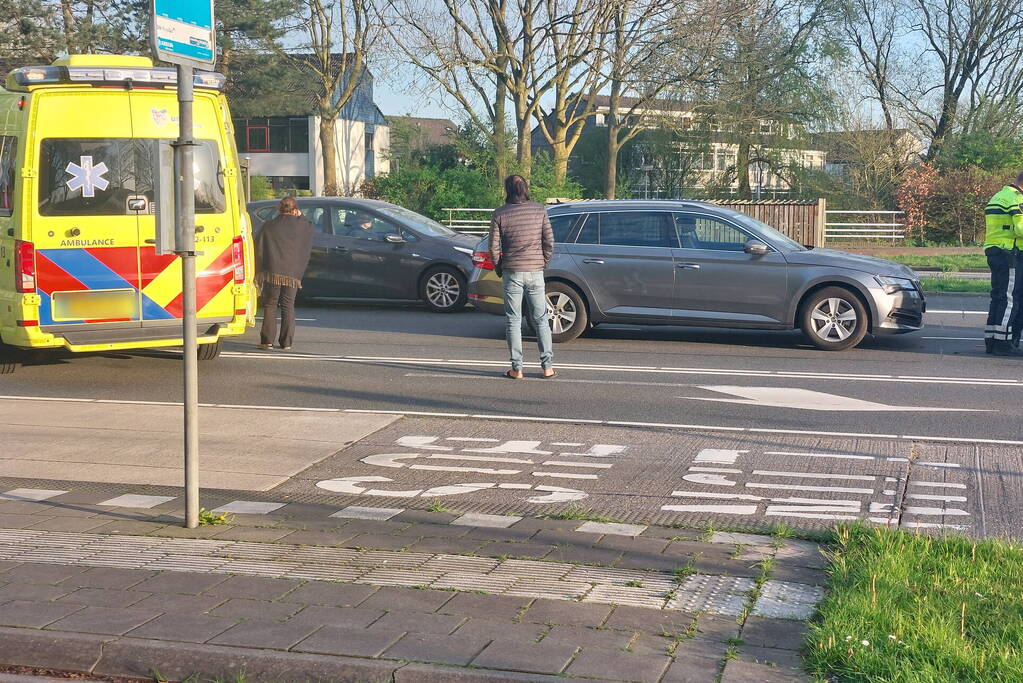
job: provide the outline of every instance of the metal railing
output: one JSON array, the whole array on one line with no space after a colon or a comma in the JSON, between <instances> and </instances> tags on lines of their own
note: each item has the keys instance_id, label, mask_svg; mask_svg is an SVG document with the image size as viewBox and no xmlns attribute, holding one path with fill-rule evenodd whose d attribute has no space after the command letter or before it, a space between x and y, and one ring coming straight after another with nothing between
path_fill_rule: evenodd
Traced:
<instances>
[{"instance_id":1,"label":"metal railing","mask_svg":"<svg viewBox=\"0 0 1023 683\"><path fill-rule=\"evenodd\" d=\"M905 238L905 224L900 222L825 222L825 239L841 238L850 239L861 238L868 239L873 238L890 239L894 242ZM863 211L843 210L827 210L825 215L829 218L833 215L868 216L889 216L893 218L905 216L903 211L887 211L867 210Z\"/></svg>"},{"instance_id":2,"label":"metal railing","mask_svg":"<svg viewBox=\"0 0 1023 683\"><path fill-rule=\"evenodd\" d=\"M443 208L449 214L442 222L448 227L457 231L470 234L485 234L489 232L490 216L494 209L470 208Z\"/></svg>"}]
</instances>

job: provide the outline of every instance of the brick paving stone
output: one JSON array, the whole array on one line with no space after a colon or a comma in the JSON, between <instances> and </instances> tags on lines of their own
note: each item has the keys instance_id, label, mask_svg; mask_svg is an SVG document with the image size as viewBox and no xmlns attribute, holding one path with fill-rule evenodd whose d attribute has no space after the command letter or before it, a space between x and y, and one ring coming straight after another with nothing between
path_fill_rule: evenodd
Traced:
<instances>
[{"instance_id":1,"label":"brick paving stone","mask_svg":"<svg viewBox=\"0 0 1023 683\"><path fill-rule=\"evenodd\" d=\"M482 595L470 593L457 593L452 599L444 604L438 611L443 613L454 614L471 617L478 617L492 619L512 619L518 616L530 602L529 598L490 595Z\"/></svg>"},{"instance_id":2,"label":"brick paving stone","mask_svg":"<svg viewBox=\"0 0 1023 683\"><path fill-rule=\"evenodd\" d=\"M628 650L636 654L647 655L667 655L669 651L673 651L676 641L672 638L668 638L663 636L646 633L638 633L634 639L630 642Z\"/></svg>"},{"instance_id":3,"label":"brick paving stone","mask_svg":"<svg viewBox=\"0 0 1023 683\"><path fill-rule=\"evenodd\" d=\"M477 636L497 640L519 640L529 642L536 642L544 635L549 632L550 628L544 624L528 622L515 623L517 622L480 618L471 618L452 635L457 636L461 634L467 637Z\"/></svg>"},{"instance_id":4,"label":"brick paving stone","mask_svg":"<svg viewBox=\"0 0 1023 683\"><path fill-rule=\"evenodd\" d=\"M165 614L131 631L129 635L134 638L146 638L198 643L204 642L221 633L237 623L235 619L220 618L203 615L187 614Z\"/></svg>"},{"instance_id":5,"label":"brick paving stone","mask_svg":"<svg viewBox=\"0 0 1023 683\"><path fill-rule=\"evenodd\" d=\"M760 572L760 568L751 562L746 562L729 558L723 560L715 559L697 558L691 565L694 571L701 574L712 574L745 577L750 578L758 576Z\"/></svg>"},{"instance_id":6,"label":"brick paving stone","mask_svg":"<svg viewBox=\"0 0 1023 683\"><path fill-rule=\"evenodd\" d=\"M295 651L337 655L345 655L361 657L378 657L387 649L406 634L402 631L391 631L359 629L331 626L326 626L293 647Z\"/></svg>"},{"instance_id":7,"label":"brick paving stone","mask_svg":"<svg viewBox=\"0 0 1023 683\"><path fill-rule=\"evenodd\" d=\"M595 547L616 549L631 554L647 554L658 556L669 544L669 540L642 536L629 536L607 535L596 542Z\"/></svg>"},{"instance_id":8,"label":"brick paving stone","mask_svg":"<svg viewBox=\"0 0 1023 683\"><path fill-rule=\"evenodd\" d=\"M129 607L147 597L148 593L102 588L81 588L60 598L59 601L88 606L105 607Z\"/></svg>"},{"instance_id":9,"label":"brick paving stone","mask_svg":"<svg viewBox=\"0 0 1023 683\"><path fill-rule=\"evenodd\" d=\"M37 502L51 499L68 493L68 491L62 490L54 490L27 488L17 488L4 492L0 492L0 500L21 501L28 501Z\"/></svg>"},{"instance_id":10,"label":"brick paving stone","mask_svg":"<svg viewBox=\"0 0 1023 683\"><path fill-rule=\"evenodd\" d=\"M520 559L542 559L555 549L554 546L541 544L530 543L496 542L482 547L476 554L489 557L504 557Z\"/></svg>"},{"instance_id":11,"label":"brick paving stone","mask_svg":"<svg viewBox=\"0 0 1023 683\"><path fill-rule=\"evenodd\" d=\"M337 518L350 519L384 521L389 520L405 510L402 508L388 508L356 506L348 506L340 510L333 512L328 516Z\"/></svg>"},{"instance_id":12,"label":"brick paving stone","mask_svg":"<svg viewBox=\"0 0 1023 683\"><path fill-rule=\"evenodd\" d=\"M800 671L788 670L773 666L739 660L730 660L726 665L720 683L747 683L751 681L757 681L757 683L801 683L810 679Z\"/></svg>"},{"instance_id":13,"label":"brick paving stone","mask_svg":"<svg viewBox=\"0 0 1023 683\"><path fill-rule=\"evenodd\" d=\"M703 558L726 559L732 554L735 548L719 544L713 544L708 542L696 541L674 541L664 550L665 554L692 556L698 555Z\"/></svg>"},{"instance_id":14,"label":"brick paving stone","mask_svg":"<svg viewBox=\"0 0 1023 683\"><path fill-rule=\"evenodd\" d=\"M13 501L5 502L4 499L0 499L0 514L22 514L31 515L43 512L51 506L43 506L35 502L21 501Z\"/></svg>"},{"instance_id":15,"label":"brick paving stone","mask_svg":"<svg viewBox=\"0 0 1023 683\"><path fill-rule=\"evenodd\" d=\"M473 554L486 542L479 539L467 538L424 538L415 540L408 550L415 552L434 553Z\"/></svg>"},{"instance_id":16,"label":"brick paving stone","mask_svg":"<svg viewBox=\"0 0 1023 683\"><path fill-rule=\"evenodd\" d=\"M346 520L344 527L345 533L351 533L361 535L388 536L400 533L407 530L411 525L409 522L401 521L395 519L387 521L361 520Z\"/></svg>"},{"instance_id":17,"label":"brick paving stone","mask_svg":"<svg viewBox=\"0 0 1023 683\"><path fill-rule=\"evenodd\" d=\"M18 566L20 566L21 563L14 561L0 561L0 573L5 572Z\"/></svg>"},{"instance_id":18,"label":"brick paving stone","mask_svg":"<svg viewBox=\"0 0 1023 683\"><path fill-rule=\"evenodd\" d=\"M531 540L538 543L553 544L561 546L584 548L592 547L598 539L591 535L581 534L577 533L574 529L542 529L535 532Z\"/></svg>"},{"instance_id":19,"label":"brick paving stone","mask_svg":"<svg viewBox=\"0 0 1023 683\"><path fill-rule=\"evenodd\" d=\"M300 586L302 582L297 580L259 577L255 576L233 576L204 591L203 594L214 597L229 598L247 598L263 600L272 600L280 597Z\"/></svg>"},{"instance_id":20,"label":"brick paving stone","mask_svg":"<svg viewBox=\"0 0 1023 683\"><path fill-rule=\"evenodd\" d=\"M404 530L399 534L411 537L426 538L456 538L461 537L469 533L470 529L463 527L443 524L414 523Z\"/></svg>"},{"instance_id":21,"label":"brick paving stone","mask_svg":"<svg viewBox=\"0 0 1023 683\"><path fill-rule=\"evenodd\" d=\"M637 683L657 683L672 661L670 657L663 655L643 655L626 653L619 650L591 650L585 648L575 659L565 672L569 675L612 679Z\"/></svg>"},{"instance_id":22,"label":"brick paving stone","mask_svg":"<svg viewBox=\"0 0 1023 683\"><path fill-rule=\"evenodd\" d=\"M395 610L422 612L434 612L453 598L455 594L449 591L439 591L386 586L382 587L359 606L368 609Z\"/></svg>"},{"instance_id":23,"label":"brick paving stone","mask_svg":"<svg viewBox=\"0 0 1023 683\"><path fill-rule=\"evenodd\" d=\"M218 539L254 542L269 543L280 540L293 532L293 529L285 528L241 527L233 527L213 536Z\"/></svg>"},{"instance_id":24,"label":"brick paving stone","mask_svg":"<svg viewBox=\"0 0 1023 683\"><path fill-rule=\"evenodd\" d=\"M274 516L278 518L295 519L319 519L327 516L336 511L336 506L331 506L319 504L312 504L291 502L274 512Z\"/></svg>"},{"instance_id":25,"label":"brick paving stone","mask_svg":"<svg viewBox=\"0 0 1023 683\"><path fill-rule=\"evenodd\" d=\"M489 528L469 527L467 532L464 538L468 538L477 539L483 541L504 541L514 543L524 543L530 540L534 534L530 530L518 529L514 527L508 528Z\"/></svg>"},{"instance_id":26,"label":"brick paving stone","mask_svg":"<svg viewBox=\"0 0 1023 683\"><path fill-rule=\"evenodd\" d=\"M615 568L647 570L648 571L672 572L688 563L680 558L663 555L655 555L647 553L639 553L625 552L615 564Z\"/></svg>"},{"instance_id":27,"label":"brick paving stone","mask_svg":"<svg viewBox=\"0 0 1023 683\"><path fill-rule=\"evenodd\" d=\"M662 683L715 683L722 668L722 658L707 655L699 652L688 652L686 653L678 653L662 679ZM742 679L742 683L762 683L762 679L754 677L755 678Z\"/></svg>"},{"instance_id":28,"label":"brick paving stone","mask_svg":"<svg viewBox=\"0 0 1023 683\"><path fill-rule=\"evenodd\" d=\"M648 537L663 538L675 541L699 541L704 538L706 534L705 530L700 529L680 528L650 526L640 537Z\"/></svg>"},{"instance_id":29,"label":"brick paving stone","mask_svg":"<svg viewBox=\"0 0 1023 683\"><path fill-rule=\"evenodd\" d=\"M400 536L373 534L361 534L348 539L345 543L345 547L374 549L381 550L403 550L414 543L416 539Z\"/></svg>"},{"instance_id":30,"label":"brick paving stone","mask_svg":"<svg viewBox=\"0 0 1023 683\"><path fill-rule=\"evenodd\" d=\"M602 522L586 521L579 525L576 529L580 533L603 534L610 534L624 536L637 536L645 531L648 527L645 525L627 524L612 522Z\"/></svg>"},{"instance_id":31,"label":"brick paving stone","mask_svg":"<svg viewBox=\"0 0 1023 683\"><path fill-rule=\"evenodd\" d=\"M160 613L150 609L138 608L87 607L49 625L48 628L54 630L113 635L121 635L159 616Z\"/></svg>"},{"instance_id":32,"label":"brick paving stone","mask_svg":"<svg viewBox=\"0 0 1023 683\"><path fill-rule=\"evenodd\" d=\"M237 624L209 641L212 644L242 646L252 648L263 648L287 650L314 632L320 626L298 622L281 623L276 621L251 620Z\"/></svg>"},{"instance_id":33,"label":"brick paving stone","mask_svg":"<svg viewBox=\"0 0 1023 683\"><path fill-rule=\"evenodd\" d=\"M611 605L585 604L572 601L537 599L523 615L522 620L539 623L547 623L580 626L598 626L603 624L612 610Z\"/></svg>"},{"instance_id":34,"label":"brick paving stone","mask_svg":"<svg viewBox=\"0 0 1023 683\"><path fill-rule=\"evenodd\" d=\"M184 528L181 524L184 518L176 520L177 524L172 523L154 533L162 537L203 539L212 537L222 532L228 528L233 528L233 525L218 525L204 526L193 529Z\"/></svg>"},{"instance_id":35,"label":"brick paving stone","mask_svg":"<svg viewBox=\"0 0 1023 683\"><path fill-rule=\"evenodd\" d=\"M490 643L492 639L470 636L453 636L423 633L408 633L384 652L383 657L412 661L431 662L455 666L463 666L468 664Z\"/></svg>"},{"instance_id":36,"label":"brick paving stone","mask_svg":"<svg viewBox=\"0 0 1023 683\"><path fill-rule=\"evenodd\" d=\"M357 606L378 590L375 586L355 584L339 584L317 581L310 581L281 597L279 601L317 605L340 606Z\"/></svg>"},{"instance_id":37,"label":"brick paving stone","mask_svg":"<svg viewBox=\"0 0 1023 683\"><path fill-rule=\"evenodd\" d=\"M786 564L783 562L778 562L773 565L771 575L771 580L777 580L811 585L822 586L826 585L827 581L827 575L825 571L821 569L809 567L804 567Z\"/></svg>"},{"instance_id":38,"label":"brick paving stone","mask_svg":"<svg viewBox=\"0 0 1023 683\"><path fill-rule=\"evenodd\" d=\"M693 620L693 615L683 612L671 610L658 610L647 608L618 605L603 625L608 628L624 630L633 630L660 635L664 633L679 633L685 630Z\"/></svg>"},{"instance_id":39,"label":"brick paving stone","mask_svg":"<svg viewBox=\"0 0 1023 683\"><path fill-rule=\"evenodd\" d=\"M450 615L401 611L390 611L370 626L369 630L398 631L404 631L412 633L427 633L443 635L451 634L465 621L465 617L458 615Z\"/></svg>"},{"instance_id":40,"label":"brick paving stone","mask_svg":"<svg viewBox=\"0 0 1023 683\"><path fill-rule=\"evenodd\" d=\"M537 518L527 517L516 523L514 527L521 530L543 531L566 530L574 531L579 524L579 520L568 520Z\"/></svg>"},{"instance_id":41,"label":"brick paving stone","mask_svg":"<svg viewBox=\"0 0 1023 683\"><path fill-rule=\"evenodd\" d=\"M391 521L398 522L434 524L442 525L449 523L460 515L444 512L434 512L423 510L406 509L394 517Z\"/></svg>"},{"instance_id":42,"label":"brick paving stone","mask_svg":"<svg viewBox=\"0 0 1023 683\"><path fill-rule=\"evenodd\" d=\"M635 632L581 627L555 625L545 637L542 642L547 643L558 643L568 645L575 645L586 649L603 650L623 652L628 644L633 638Z\"/></svg>"},{"instance_id":43,"label":"brick paving stone","mask_svg":"<svg viewBox=\"0 0 1023 683\"><path fill-rule=\"evenodd\" d=\"M55 585L84 572L84 568L69 566L26 563L18 567L8 570L4 575L4 581L42 584Z\"/></svg>"},{"instance_id":44,"label":"brick paving stone","mask_svg":"<svg viewBox=\"0 0 1023 683\"><path fill-rule=\"evenodd\" d=\"M269 621L281 621L290 617L300 610L302 606L294 603L273 602L262 600L240 599L230 599L209 612L211 616L241 619L259 619Z\"/></svg>"},{"instance_id":45,"label":"brick paving stone","mask_svg":"<svg viewBox=\"0 0 1023 683\"><path fill-rule=\"evenodd\" d=\"M591 564L603 566L612 566L618 562L622 556L622 552L617 550L609 549L572 546L555 546L555 548L545 559L552 561L579 564Z\"/></svg>"},{"instance_id":46,"label":"brick paving stone","mask_svg":"<svg viewBox=\"0 0 1023 683\"><path fill-rule=\"evenodd\" d=\"M0 513L0 528L5 529L23 529L40 521L39 517L29 514Z\"/></svg>"},{"instance_id":47,"label":"brick paving stone","mask_svg":"<svg viewBox=\"0 0 1023 683\"><path fill-rule=\"evenodd\" d=\"M90 533L128 535L139 536L148 534L166 527L165 523L134 520L116 520L92 529Z\"/></svg>"},{"instance_id":48,"label":"brick paving stone","mask_svg":"<svg viewBox=\"0 0 1023 683\"><path fill-rule=\"evenodd\" d=\"M33 584L16 582L0 586L0 603L12 600L47 601L54 600L73 591L73 586L56 586L45 584Z\"/></svg>"},{"instance_id":49,"label":"brick paving stone","mask_svg":"<svg viewBox=\"0 0 1023 683\"><path fill-rule=\"evenodd\" d=\"M40 628L85 608L81 606L67 603L42 602L23 600L16 600L0 605L0 626L31 628Z\"/></svg>"},{"instance_id":50,"label":"brick paving stone","mask_svg":"<svg viewBox=\"0 0 1023 683\"><path fill-rule=\"evenodd\" d=\"M475 513L466 513L451 522L452 525L488 528L508 528L517 522L522 520L523 516L505 515L498 515ZM526 530L518 530L520 535L526 534Z\"/></svg>"},{"instance_id":51,"label":"brick paving stone","mask_svg":"<svg viewBox=\"0 0 1023 683\"><path fill-rule=\"evenodd\" d=\"M318 626L325 625L338 626L352 628L366 628L381 618L386 613L382 610L376 610L360 608L342 607L329 607L312 605L306 607L289 619L289 623L300 623Z\"/></svg>"},{"instance_id":52,"label":"brick paving stone","mask_svg":"<svg viewBox=\"0 0 1023 683\"><path fill-rule=\"evenodd\" d=\"M324 546L329 547L345 545L348 540L355 535L345 533L341 530L334 532L330 531L308 530L292 530L281 538L279 542L294 545Z\"/></svg>"},{"instance_id":53,"label":"brick paving stone","mask_svg":"<svg viewBox=\"0 0 1023 683\"><path fill-rule=\"evenodd\" d=\"M51 517L29 527L31 529L36 530L60 532L88 532L106 524L109 520L102 519L95 517Z\"/></svg>"},{"instance_id":54,"label":"brick paving stone","mask_svg":"<svg viewBox=\"0 0 1023 683\"><path fill-rule=\"evenodd\" d=\"M791 649L770 648L758 647L746 644L739 648L738 660L747 662L777 666L781 669L790 669L801 670L802 664L799 652Z\"/></svg>"},{"instance_id":55,"label":"brick paving stone","mask_svg":"<svg viewBox=\"0 0 1023 683\"><path fill-rule=\"evenodd\" d=\"M199 614L207 612L226 601L222 598L198 595L198 596L168 593L159 593L150 595L132 606L140 609L144 608L166 613L179 614Z\"/></svg>"},{"instance_id":56,"label":"brick paving stone","mask_svg":"<svg viewBox=\"0 0 1023 683\"><path fill-rule=\"evenodd\" d=\"M800 650L804 647L808 627L804 622L782 619L774 619L749 615L745 621L740 636L747 646Z\"/></svg>"},{"instance_id":57,"label":"brick paving stone","mask_svg":"<svg viewBox=\"0 0 1023 683\"><path fill-rule=\"evenodd\" d=\"M557 644L553 645L535 644L521 641L497 640L488 645L472 662L473 666L506 670L554 674L562 672L569 663L577 650L576 646Z\"/></svg>"},{"instance_id":58,"label":"brick paving stone","mask_svg":"<svg viewBox=\"0 0 1023 683\"><path fill-rule=\"evenodd\" d=\"M178 593L192 595L197 595L227 580L228 576L196 573L192 572L164 572L132 587L136 590L157 593Z\"/></svg>"}]
</instances>

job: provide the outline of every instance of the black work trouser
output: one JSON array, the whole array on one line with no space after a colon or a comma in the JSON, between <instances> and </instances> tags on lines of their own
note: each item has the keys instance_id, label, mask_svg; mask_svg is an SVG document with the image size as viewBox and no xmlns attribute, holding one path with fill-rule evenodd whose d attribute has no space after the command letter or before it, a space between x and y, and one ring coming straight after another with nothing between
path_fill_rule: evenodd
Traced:
<instances>
[{"instance_id":1,"label":"black work trouser","mask_svg":"<svg viewBox=\"0 0 1023 683\"><path fill-rule=\"evenodd\" d=\"M1018 342L1023 331L1023 260L1020 256L1018 250L1008 250L996 247L989 247L985 252L991 273L991 299L985 334L985 340L993 340L994 345L1002 345L1012 342Z\"/></svg>"},{"instance_id":2,"label":"black work trouser","mask_svg":"<svg viewBox=\"0 0 1023 683\"><path fill-rule=\"evenodd\" d=\"M264 284L263 294L264 316L260 332L261 344L272 344L276 341L281 348L292 346L295 328L295 300L297 293L296 287L268 284ZM281 317L280 334L277 338L277 323L278 309Z\"/></svg>"}]
</instances>

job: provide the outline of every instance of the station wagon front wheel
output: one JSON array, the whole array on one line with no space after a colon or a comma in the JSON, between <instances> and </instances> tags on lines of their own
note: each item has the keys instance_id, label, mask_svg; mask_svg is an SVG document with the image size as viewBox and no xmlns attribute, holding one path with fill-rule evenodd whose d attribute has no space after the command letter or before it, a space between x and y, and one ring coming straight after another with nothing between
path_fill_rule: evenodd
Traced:
<instances>
[{"instance_id":1,"label":"station wagon front wheel","mask_svg":"<svg viewBox=\"0 0 1023 683\"><path fill-rule=\"evenodd\" d=\"M838 351L854 347L861 342L866 334L868 326L868 313L859 298L848 290L838 287L827 287L811 295L804 303L801 313L801 327L808 340L822 350Z\"/></svg>"}]
</instances>

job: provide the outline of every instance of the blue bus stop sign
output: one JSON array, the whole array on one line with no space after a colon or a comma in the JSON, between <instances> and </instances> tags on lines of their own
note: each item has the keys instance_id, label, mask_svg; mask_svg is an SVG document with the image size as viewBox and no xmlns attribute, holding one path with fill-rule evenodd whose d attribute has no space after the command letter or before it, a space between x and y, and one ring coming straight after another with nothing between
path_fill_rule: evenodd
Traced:
<instances>
[{"instance_id":1,"label":"blue bus stop sign","mask_svg":"<svg viewBox=\"0 0 1023 683\"><path fill-rule=\"evenodd\" d=\"M152 0L151 41L156 57L162 61L197 68L207 68L216 62L213 0Z\"/></svg>"}]
</instances>

